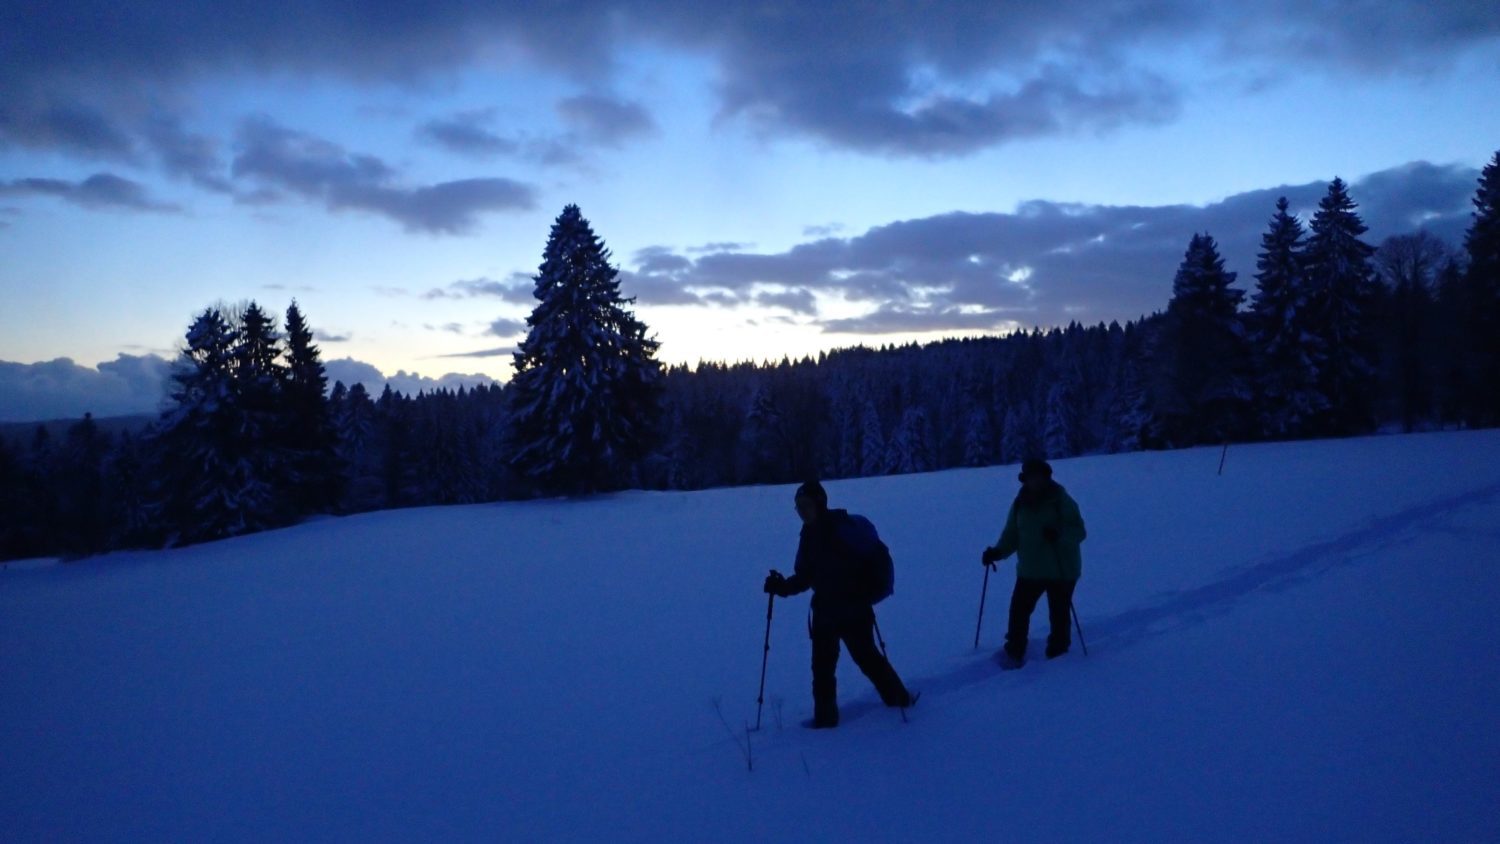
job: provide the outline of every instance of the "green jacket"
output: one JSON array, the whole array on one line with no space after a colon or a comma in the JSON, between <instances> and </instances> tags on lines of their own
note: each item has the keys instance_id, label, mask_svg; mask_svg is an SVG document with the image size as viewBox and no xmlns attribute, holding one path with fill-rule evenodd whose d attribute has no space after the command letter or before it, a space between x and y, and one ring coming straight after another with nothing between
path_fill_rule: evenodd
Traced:
<instances>
[{"instance_id":1,"label":"green jacket","mask_svg":"<svg viewBox=\"0 0 1500 844\"><path fill-rule=\"evenodd\" d=\"M1017 576L1030 579L1057 579L1076 580L1080 578L1082 565L1081 544L1086 537L1085 525L1077 504L1060 484L1053 482L1033 498L1023 490L1012 504L1002 533L994 549L1002 560L1018 552ZM1049 543L1043 534L1046 527L1056 528L1058 537L1055 543Z\"/></svg>"}]
</instances>

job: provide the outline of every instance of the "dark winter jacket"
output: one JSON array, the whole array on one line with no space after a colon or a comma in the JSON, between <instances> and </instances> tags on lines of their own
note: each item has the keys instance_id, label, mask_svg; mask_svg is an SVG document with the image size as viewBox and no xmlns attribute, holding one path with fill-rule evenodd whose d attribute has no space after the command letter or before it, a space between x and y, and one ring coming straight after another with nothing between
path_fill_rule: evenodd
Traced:
<instances>
[{"instance_id":1,"label":"dark winter jacket","mask_svg":"<svg viewBox=\"0 0 1500 844\"><path fill-rule=\"evenodd\" d=\"M793 574L785 580L784 595L795 595L812 588L811 606L814 626L833 626L873 618L872 607L859 574L858 559L839 538L840 529L849 516L846 509L832 509L811 524L803 524Z\"/></svg>"},{"instance_id":2,"label":"dark winter jacket","mask_svg":"<svg viewBox=\"0 0 1500 844\"><path fill-rule=\"evenodd\" d=\"M994 549L1001 560L1018 552L1017 576L1025 578L1077 580L1081 575L1081 543L1086 537L1084 522L1077 504L1060 484L1051 482L1034 495L1023 489L1012 504L1003 531ZM1047 527L1057 532L1056 542L1049 542L1045 536Z\"/></svg>"}]
</instances>

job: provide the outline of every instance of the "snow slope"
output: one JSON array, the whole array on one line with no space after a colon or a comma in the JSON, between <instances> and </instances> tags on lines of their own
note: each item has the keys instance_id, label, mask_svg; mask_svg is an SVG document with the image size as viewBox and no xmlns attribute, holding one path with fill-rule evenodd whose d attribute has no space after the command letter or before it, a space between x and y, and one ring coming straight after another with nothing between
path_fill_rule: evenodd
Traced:
<instances>
[{"instance_id":1,"label":"snow slope","mask_svg":"<svg viewBox=\"0 0 1500 844\"><path fill-rule=\"evenodd\" d=\"M989 659L1001 642L1011 569L991 578L981 651L971 649L983 575L977 556L995 537L1015 487L1014 466L830 483L831 503L872 517L897 558L897 590L878 615L894 666L924 697L903 724L845 658L839 667L843 725L814 733L794 725L810 713L806 597L776 601L763 723L746 764L743 728L754 721L767 599L758 589L767 568L789 569L798 529L789 486L395 511L329 520L208 545L59 564L11 565L0 572L0 838L8 842L550 840L1482 841L1500 839L1500 430L1233 447L1220 477L1218 448L1058 461L1057 476L1080 502L1090 531L1077 603L1089 650L1002 674ZM1034 651L1047 626L1041 607L1033 622Z\"/></svg>"}]
</instances>

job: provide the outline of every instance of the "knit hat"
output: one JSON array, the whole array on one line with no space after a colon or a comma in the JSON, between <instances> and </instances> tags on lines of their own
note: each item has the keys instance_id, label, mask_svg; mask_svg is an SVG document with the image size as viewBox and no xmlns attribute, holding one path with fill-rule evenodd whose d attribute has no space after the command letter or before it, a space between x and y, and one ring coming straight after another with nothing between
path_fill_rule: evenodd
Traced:
<instances>
[{"instance_id":1,"label":"knit hat","mask_svg":"<svg viewBox=\"0 0 1500 844\"><path fill-rule=\"evenodd\" d=\"M1024 461L1021 468L1020 477L1023 479L1034 476L1044 479L1050 479L1052 476L1052 468L1045 460L1037 458L1032 458Z\"/></svg>"},{"instance_id":2,"label":"knit hat","mask_svg":"<svg viewBox=\"0 0 1500 844\"><path fill-rule=\"evenodd\" d=\"M804 483L797 489L795 497L800 498L805 497L815 502L822 508L826 509L828 498L826 492L820 483L816 480L811 480Z\"/></svg>"}]
</instances>

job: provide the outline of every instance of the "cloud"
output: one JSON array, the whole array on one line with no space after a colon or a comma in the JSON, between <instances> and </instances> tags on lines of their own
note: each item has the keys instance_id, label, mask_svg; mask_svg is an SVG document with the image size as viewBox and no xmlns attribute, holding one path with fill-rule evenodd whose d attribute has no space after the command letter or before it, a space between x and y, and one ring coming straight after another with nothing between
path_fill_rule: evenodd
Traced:
<instances>
[{"instance_id":1,"label":"cloud","mask_svg":"<svg viewBox=\"0 0 1500 844\"><path fill-rule=\"evenodd\" d=\"M218 193L232 193L233 188L225 177L226 166L219 153L217 141L207 136L190 132L183 125L181 118L174 115L156 114L149 120L146 130L146 138L165 171L174 176L187 179L202 188Z\"/></svg>"},{"instance_id":2,"label":"cloud","mask_svg":"<svg viewBox=\"0 0 1500 844\"><path fill-rule=\"evenodd\" d=\"M487 329L486 334L499 337L514 337L524 335L528 329L526 321L522 319L514 319L501 317L492 321Z\"/></svg>"},{"instance_id":3,"label":"cloud","mask_svg":"<svg viewBox=\"0 0 1500 844\"><path fill-rule=\"evenodd\" d=\"M387 376L374 366L351 358L343 358L325 362L325 371L330 385L341 381L347 389L357 383L362 384L372 397L379 397L388 384L392 390L408 396L414 396L422 392L432 392L440 389L455 391L461 387L471 389L476 386L495 384L497 380L482 374L468 374L450 373L434 378L398 370L396 374Z\"/></svg>"},{"instance_id":4,"label":"cloud","mask_svg":"<svg viewBox=\"0 0 1500 844\"><path fill-rule=\"evenodd\" d=\"M826 320L822 324L823 333L861 335L903 333L919 333L937 331L963 331L978 333L994 330L997 325L1006 323L1010 318L1003 312L989 311L965 311L954 308L924 308L912 309L888 305L879 308L869 314L857 317Z\"/></svg>"},{"instance_id":5,"label":"cloud","mask_svg":"<svg viewBox=\"0 0 1500 844\"><path fill-rule=\"evenodd\" d=\"M444 354L436 356L439 358L482 358L505 357L510 356L515 354L518 349L514 346L509 346L468 352Z\"/></svg>"},{"instance_id":6,"label":"cloud","mask_svg":"<svg viewBox=\"0 0 1500 844\"><path fill-rule=\"evenodd\" d=\"M458 154L476 158L485 158L518 153L520 146L516 141L502 137L487 128L497 112L493 109L457 113L450 117L429 121L419 128L418 135Z\"/></svg>"},{"instance_id":7,"label":"cloud","mask_svg":"<svg viewBox=\"0 0 1500 844\"><path fill-rule=\"evenodd\" d=\"M0 102L0 148L7 142L34 149L55 150L87 159L132 162L137 158L136 144L129 130L119 124L116 118L93 106L73 100L50 101L46 98L30 102L23 96L8 97L6 101ZM0 87L4 87L5 74L0 70ZM0 44L4 44L4 36L0 36Z\"/></svg>"},{"instance_id":8,"label":"cloud","mask_svg":"<svg viewBox=\"0 0 1500 844\"><path fill-rule=\"evenodd\" d=\"M599 94L586 94L567 98L558 103L558 112L567 124L587 143L616 147L621 146L627 138L656 132L656 125L647 109L639 103Z\"/></svg>"},{"instance_id":9,"label":"cloud","mask_svg":"<svg viewBox=\"0 0 1500 844\"><path fill-rule=\"evenodd\" d=\"M66 358L30 364L0 361L0 422L23 422L80 418L87 412L99 417L156 413L166 396L170 362L156 355L136 356L121 354L114 361L102 362L95 368L81 366Z\"/></svg>"},{"instance_id":10,"label":"cloud","mask_svg":"<svg viewBox=\"0 0 1500 844\"><path fill-rule=\"evenodd\" d=\"M1394 4L1377 0L1272 0L1257 4L1187 0L1055 0L1044 4L827 2L794 4L733 0L710 4L584 0L567 4L377 3L354 13L335 0L283 4L234 0L205 5L63 0L0 11L0 91L0 142L122 161L149 147L137 111L157 98L191 98L203 81L237 75L340 79L368 85L433 83L496 61L561 77L585 91L614 90L631 49L687 52L708 61L720 119L737 120L773 136L791 134L880 155L929 157L961 155L1018 139L1096 131L1173 119L1185 88L1195 84L1170 63L1184 50L1210 57L1223 71L1260 79L1310 72L1343 77L1439 73L1477 50L1493 50L1500 39L1500 18L1489 3L1460 0ZM560 102L560 115L582 137L609 143L653 129L647 105L612 94L585 93ZM428 125L434 140L473 154L515 143L477 124L447 121Z\"/></svg>"},{"instance_id":11,"label":"cloud","mask_svg":"<svg viewBox=\"0 0 1500 844\"><path fill-rule=\"evenodd\" d=\"M265 117L247 120L240 129L233 173L236 178L256 181L265 189L287 192L322 203L331 210L356 209L385 216L402 224L407 230L443 234L462 234L474 228L481 212L530 209L536 204L533 187L503 178L464 179L417 187L397 186L395 170L375 156L351 153L331 142L279 126Z\"/></svg>"},{"instance_id":12,"label":"cloud","mask_svg":"<svg viewBox=\"0 0 1500 844\"><path fill-rule=\"evenodd\" d=\"M169 396L171 361L155 354L140 356L121 354L113 361L102 362L95 368L82 366L67 358L28 364L0 361L0 422L28 422L81 418L87 412L98 418L159 413ZM324 362L329 385L341 380L348 387L361 382L372 396L378 397L386 384L407 396L439 389L453 390L497 383L494 378L481 374L449 373L435 378L400 371L389 377L372 365L349 358ZM508 354L513 350L501 349L453 357L484 357Z\"/></svg>"},{"instance_id":13,"label":"cloud","mask_svg":"<svg viewBox=\"0 0 1500 844\"><path fill-rule=\"evenodd\" d=\"M799 314L810 315L816 315L817 308L815 299L810 290L799 288L790 290L778 291L757 291L752 298L755 304L765 307L784 309Z\"/></svg>"},{"instance_id":14,"label":"cloud","mask_svg":"<svg viewBox=\"0 0 1500 844\"><path fill-rule=\"evenodd\" d=\"M51 196L81 207L92 209L114 209L155 212L175 212L181 210L177 205L151 200L145 187L134 181L109 173L100 172L77 182L47 178L25 178L0 182L0 196Z\"/></svg>"},{"instance_id":15,"label":"cloud","mask_svg":"<svg viewBox=\"0 0 1500 844\"><path fill-rule=\"evenodd\" d=\"M534 305L534 281L528 276L522 273L513 273L505 282L485 277L456 281L443 288L434 288L423 294L422 298L430 300L441 299L463 299L485 297L494 297L506 302L517 304Z\"/></svg>"},{"instance_id":16,"label":"cloud","mask_svg":"<svg viewBox=\"0 0 1500 844\"><path fill-rule=\"evenodd\" d=\"M654 306L686 306L701 305L708 302L705 298L686 289L677 275L652 275L622 270L619 275L621 291L624 296L636 298L639 303ZM691 261L686 266L691 267Z\"/></svg>"},{"instance_id":17,"label":"cloud","mask_svg":"<svg viewBox=\"0 0 1500 844\"><path fill-rule=\"evenodd\" d=\"M743 251L753 248L754 244L750 243L725 241L704 244L688 248L686 252L695 253L726 252ZM818 236L834 233L830 231L816 232ZM804 231L804 234L816 234L812 232Z\"/></svg>"},{"instance_id":18,"label":"cloud","mask_svg":"<svg viewBox=\"0 0 1500 844\"><path fill-rule=\"evenodd\" d=\"M1326 181L1246 192L1207 206L1109 206L1030 201L1009 213L952 213L890 223L847 238L821 238L776 254L716 253L693 258L649 250L642 263L654 271L625 275L646 304L716 304L733 308L753 302L815 315L814 294L867 305L865 315L818 322L828 333L883 333L958 330L978 331L1133 319L1164 308L1170 297L1172 278L1193 233L1210 232L1243 290L1253 289L1256 254L1278 197L1285 195L1307 224L1327 189ZM1375 246L1385 237L1421 227L1453 245L1461 242L1478 173L1474 168L1417 162L1359 178L1349 188L1369 229L1365 240Z\"/></svg>"}]
</instances>

